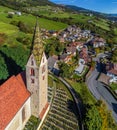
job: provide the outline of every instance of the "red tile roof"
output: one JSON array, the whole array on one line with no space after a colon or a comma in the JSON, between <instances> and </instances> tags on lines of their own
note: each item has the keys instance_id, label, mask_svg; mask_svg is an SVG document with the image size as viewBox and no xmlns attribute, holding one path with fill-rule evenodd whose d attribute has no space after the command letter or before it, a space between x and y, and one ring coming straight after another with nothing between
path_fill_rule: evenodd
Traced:
<instances>
[{"instance_id":1,"label":"red tile roof","mask_svg":"<svg viewBox=\"0 0 117 130\"><path fill-rule=\"evenodd\" d=\"M16 114L20 109L25 102L30 96L30 94L28 90L27 90L25 85L23 81L22 75L19 74L17 77L13 76L6 81L5 83L0 86L0 130L4 130L5 128L10 122Z\"/></svg>"},{"instance_id":2,"label":"red tile roof","mask_svg":"<svg viewBox=\"0 0 117 130\"><path fill-rule=\"evenodd\" d=\"M109 70L108 72L112 74L117 75L117 70L113 69Z\"/></svg>"},{"instance_id":3,"label":"red tile roof","mask_svg":"<svg viewBox=\"0 0 117 130\"><path fill-rule=\"evenodd\" d=\"M80 46L84 44L83 42L74 42L69 45L70 46L71 46L74 47L72 46L77 47L79 44Z\"/></svg>"},{"instance_id":4,"label":"red tile roof","mask_svg":"<svg viewBox=\"0 0 117 130\"><path fill-rule=\"evenodd\" d=\"M86 63L90 62L91 60L91 59L88 54L87 49L88 48L83 47L80 53L80 58L84 59Z\"/></svg>"},{"instance_id":5,"label":"red tile roof","mask_svg":"<svg viewBox=\"0 0 117 130\"><path fill-rule=\"evenodd\" d=\"M76 47L72 46L68 47L67 48L67 52L71 52L72 54L76 53Z\"/></svg>"},{"instance_id":6,"label":"red tile roof","mask_svg":"<svg viewBox=\"0 0 117 130\"><path fill-rule=\"evenodd\" d=\"M110 77L103 73L101 73L98 79L98 81L102 82L108 85L109 83Z\"/></svg>"}]
</instances>

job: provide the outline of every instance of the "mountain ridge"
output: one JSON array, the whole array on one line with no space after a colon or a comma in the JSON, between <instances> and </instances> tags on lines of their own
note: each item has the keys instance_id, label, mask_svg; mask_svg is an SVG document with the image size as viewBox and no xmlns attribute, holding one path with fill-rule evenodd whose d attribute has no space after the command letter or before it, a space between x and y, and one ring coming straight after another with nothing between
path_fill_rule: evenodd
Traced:
<instances>
[{"instance_id":1,"label":"mountain ridge","mask_svg":"<svg viewBox=\"0 0 117 130\"><path fill-rule=\"evenodd\" d=\"M104 17L112 21L115 20L113 21L117 21L117 14L110 14L112 13L108 14L104 13L91 10L80 7L72 5L64 5L65 7L73 10L78 12L85 13L90 13L96 15L100 15L98 16Z\"/></svg>"},{"instance_id":2,"label":"mountain ridge","mask_svg":"<svg viewBox=\"0 0 117 130\"><path fill-rule=\"evenodd\" d=\"M24 7L37 6L41 6L48 5L55 6L57 5L47 0L3 0L5 1L1 0L0 0L0 4L4 6L6 6L16 9Z\"/></svg>"}]
</instances>

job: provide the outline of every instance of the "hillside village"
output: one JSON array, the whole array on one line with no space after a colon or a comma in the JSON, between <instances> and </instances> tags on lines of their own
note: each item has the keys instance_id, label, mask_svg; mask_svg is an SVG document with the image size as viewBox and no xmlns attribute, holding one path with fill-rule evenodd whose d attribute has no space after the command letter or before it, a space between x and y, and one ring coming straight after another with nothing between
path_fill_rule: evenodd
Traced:
<instances>
[{"instance_id":1,"label":"hillside village","mask_svg":"<svg viewBox=\"0 0 117 130\"><path fill-rule=\"evenodd\" d=\"M74 11L67 9L62 5L54 5L45 0L41 3L42 7L38 5L36 0L35 1L32 7L32 0L27 2L19 1L15 3L12 1L7 7L1 6L0 13L0 67L0 88L2 109L0 107L0 114L2 114L2 118L0 118L0 128L7 130L14 130L18 128L26 130L44 130L48 129L53 130L77 130L94 130L94 128L105 129L109 128L113 130L117 128L116 124L117 120L116 116L117 112L116 111L117 103L116 99L117 95L117 61L116 28L117 30L116 22L109 21L108 19L101 17L92 13L85 13ZM18 4L20 5L17 9L13 4ZM47 2L49 5L43 5L43 2ZM4 116L6 112L10 116ZM8 108L12 105L13 110ZM15 95L11 93L15 91ZM10 99L12 100L12 104L10 103ZM14 106L18 103L18 107ZM94 122L95 119L98 122ZM55 15L59 14L58 17ZM14 122L16 122L16 126Z\"/></svg>"},{"instance_id":2,"label":"hillside village","mask_svg":"<svg viewBox=\"0 0 117 130\"><path fill-rule=\"evenodd\" d=\"M89 70L90 67L89 67L92 61L94 56L98 55L99 52L96 51L96 49L105 48L106 44L107 44L105 39L98 35L93 33L92 34L90 30L82 30L78 27L76 25L72 25L67 28L59 32L53 31L55 30L49 31L47 32L45 36L48 40L49 37L56 37L59 41L62 44L67 42L68 43L61 55L57 56L57 55L50 56L48 59L48 66L50 71L57 75L59 75L60 70L59 67L58 63L61 62L63 62L69 65L70 67L72 60L72 59L75 55L76 57L76 52L78 53L77 64L75 67L74 72L76 74L80 76L82 76L83 73L87 73L87 68L86 70L87 66ZM112 82L116 83L117 82L116 73L115 63L109 61L108 58L109 56L110 58L110 54L104 57L104 60L106 60L105 65L106 66L105 70L107 70L104 72L106 75L104 76L108 77L108 82L106 82L108 85L114 83ZM100 81L102 81L103 83L103 77L100 76L99 82ZM116 89L115 92L117 92ZM111 67L110 65L111 63ZM103 70L102 72L103 74ZM106 54L106 51L105 52Z\"/></svg>"}]
</instances>

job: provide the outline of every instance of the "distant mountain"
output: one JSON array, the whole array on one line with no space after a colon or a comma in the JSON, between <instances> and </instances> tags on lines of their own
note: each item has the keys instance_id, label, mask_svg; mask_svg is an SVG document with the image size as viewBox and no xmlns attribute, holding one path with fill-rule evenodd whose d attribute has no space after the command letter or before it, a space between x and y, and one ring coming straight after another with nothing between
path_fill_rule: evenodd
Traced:
<instances>
[{"instance_id":1,"label":"distant mountain","mask_svg":"<svg viewBox=\"0 0 117 130\"><path fill-rule=\"evenodd\" d=\"M57 5L47 0L0 0L0 5L2 5L14 8L16 9L24 7L36 6L40 6L49 5L53 6Z\"/></svg>"},{"instance_id":2,"label":"distant mountain","mask_svg":"<svg viewBox=\"0 0 117 130\"><path fill-rule=\"evenodd\" d=\"M80 7L71 5L66 5L64 6L75 11L87 13L90 13L103 15L104 13L94 11Z\"/></svg>"},{"instance_id":3,"label":"distant mountain","mask_svg":"<svg viewBox=\"0 0 117 130\"><path fill-rule=\"evenodd\" d=\"M117 14L107 14L99 12L94 11L87 9L75 6L69 5L65 5L65 7L78 12L86 13L90 13L101 17L106 18L112 21L117 21Z\"/></svg>"},{"instance_id":4,"label":"distant mountain","mask_svg":"<svg viewBox=\"0 0 117 130\"><path fill-rule=\"evenodd\" d=\"M109 14L108 13L107 18L112 21L116 21L117 23L117 14Z\"/></svg>"},{"instance_id":5,"label":"distant mountain","mask_svg":"<svg viewBox=\"0 0 117 130\"><path fill-rule=\"evenodd\" d=\"M69 8L76 11L87 12L92 12L92 11L84 8L71 5L65 5L65 7Z\"/></svg>"},{"instance_id":6,"label":"distant mountain","mask_svg":"<svg viewBox=\"0 0 117 130\"><path fill-rule=\"evenodd\" d=\"M109 14L109 16L116 17L117 17L117 14Z\"/></svg>"}]
</instances>

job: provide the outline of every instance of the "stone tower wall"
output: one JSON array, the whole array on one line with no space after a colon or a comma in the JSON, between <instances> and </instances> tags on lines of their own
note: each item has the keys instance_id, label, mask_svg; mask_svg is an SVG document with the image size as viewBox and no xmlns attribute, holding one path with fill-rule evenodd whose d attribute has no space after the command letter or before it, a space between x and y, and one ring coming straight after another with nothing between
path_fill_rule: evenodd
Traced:
<instances>
[{"instance_id":1,"label":"stone tower wall","mask_svg":"<svg viewBox=\"0 0 117 130\"><path fill-rule=\"evenodd\" d=\"M27 84L27 88L31 93L31 114L37 117L39 117L39 115L47 103L48 102L47 98L47 94L48 80L48 69L47 60L45 55L43 52L42 58L40 64L39 68L38 66L37 68L36 63L33 55L33 53L30 57L26 66L26 76ZM34 75L31 75L31 69L33 69L34 73ZM33 78L34 82L32 84L32 80ZM33 64L32 66L32 62L33 60Z\"/></svg>"},{"instance_id":2,"label":"stone tower wall","mask_svg":"<svg viewBox=\"0 0 117 130\"><path fill-rule=\"evenodd\" d=\"M32 54L31 57L30 57L26 66L26 74L27 88L31 93L31 114L37 117L38 117L39 113L39 104L38 106L39 102L39 75L38 77L39 73L39 70L36 66L35 59L34 61L34 57ZM31 69L35 70L34 71L34 75L31 75ZM32 66L31 63L33 59L34 63ZM33 79L34 81L35 82L32 81Z\"/></svg>"},{"instance_id":3,"label":"stone tower wall","mask_svg":"<svg viewBox=\"0 0 117 130\"><path fill-rule=\"evenodd\" d=\"M40 66L39 71L39 115L47 103L48 102L47 95L48 80L48 69L47 60L44 53L43 54L43 55Z\"/></svg>"}]
</instances>

